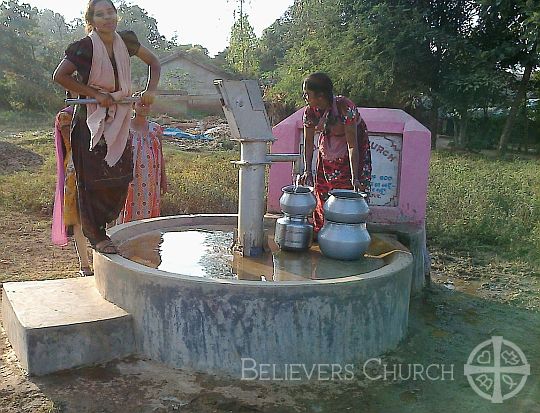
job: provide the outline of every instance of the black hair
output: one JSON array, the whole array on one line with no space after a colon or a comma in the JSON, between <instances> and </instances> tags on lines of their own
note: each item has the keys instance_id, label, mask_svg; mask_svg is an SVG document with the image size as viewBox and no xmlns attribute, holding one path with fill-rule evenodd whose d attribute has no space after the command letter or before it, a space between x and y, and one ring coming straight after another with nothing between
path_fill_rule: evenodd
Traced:
<instances>
[{"instance_id":1,"label":"black hair","mask_svg":"<svg viewBox=\"0 0 540 413\"><path fill-rule=\"evenodd\" d=\"M316 72L311 74L304 79L304 85L305 89L316 93L317 94L321 94L327 99L330 104L332 103L334 97L333 90L333 84L329 76L325 73L320 72Z\"/></svg>"},{"instance_id":2,"label":"black hair","mask_svg":"<svg viewBox=\"0 0 540 413\"><path fill-rule=\"evenodd\" d=\"M117 13L117 7L113 4L112 0L90 0L88 3L87 7L85 12L86 32L89 33L93 30L93 22L95 6L100 2L105 1L109 3Z\"/></svg>"}]
</instances>

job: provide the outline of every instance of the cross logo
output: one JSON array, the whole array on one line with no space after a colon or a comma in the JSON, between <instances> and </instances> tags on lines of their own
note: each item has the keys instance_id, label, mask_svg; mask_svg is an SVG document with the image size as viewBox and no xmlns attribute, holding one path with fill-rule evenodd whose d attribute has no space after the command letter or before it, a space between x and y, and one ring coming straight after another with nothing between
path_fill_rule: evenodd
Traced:
<instances>
[{"instance_id":1,"label":"cross logo","mask_svg":"<svg viewBox=\"0 0 540 413\"><path fill-rule=\"evenodd\" d=\"M500 403L518 394L524 386L528 376L530 375L530 367L524 354L518 346L508 340L504 340L502 336L493 336L492 338L478 345L471 353L464 367L464 373L474 391L480 396L494 403Z\"/></svg>"}]
</instances>

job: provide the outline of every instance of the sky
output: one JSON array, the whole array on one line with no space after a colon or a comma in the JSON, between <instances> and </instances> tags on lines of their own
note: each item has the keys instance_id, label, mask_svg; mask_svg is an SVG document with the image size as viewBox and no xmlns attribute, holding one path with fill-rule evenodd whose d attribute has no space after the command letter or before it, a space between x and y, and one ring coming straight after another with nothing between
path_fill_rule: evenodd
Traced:
<instances>
[{"instance_id":1,"label":"sky","mask_svg":"<svg viewBox=\"0 0 540 413\"><path fill-rule=\"evenodd\" d=\"M228 44L230 31L234 20L233 13L238 3L234 0L128 0L127 2L138 6L147 11L149 15L156 19L160 33L170 40L176 32L179 44L199 44L207 48L211 56L223 50ZM248 16L257 36L261 35L263 30L270 25L286 11L289 6L293 4L294 0L246 0L244 4L244 11ZM22 0L21 3L27 3L39 9L49 9L63 15L68 22L82 16L88 0Z\"/></svg>"}]
</instances>

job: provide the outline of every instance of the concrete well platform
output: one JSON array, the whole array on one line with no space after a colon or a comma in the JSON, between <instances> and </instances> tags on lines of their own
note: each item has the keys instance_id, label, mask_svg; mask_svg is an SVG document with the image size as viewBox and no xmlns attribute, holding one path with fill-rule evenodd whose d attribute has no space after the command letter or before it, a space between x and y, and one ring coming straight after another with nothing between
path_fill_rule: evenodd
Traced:
<instances>
[{"instance_id":1,"label":"concrete well platform","mask_svg":"<svg viewBox=\"0 0 540 413\"><path fill-rule=\"evenodd\" d=\"M103 299L95 287L95 277L86 277L43 281L11 282L3 284L2 307L3 326L22 367L31 375L42 375L61 370L108 361L132 354L134 350L134 340L131 316L119 307Z\"/></svg>"},{"instance_id":2,"label":"concrete well platform","mask_svg":"<svg viewBox=\"0 0 540 413\"><path fill-rule=\"evenodd\" d=\"M385 265L365 273L354 273L337 278L303 278L281 279L277 282L197 277L150 268L118 255L94 254L95 277L11 283L3 284L2 308L3 326L23 368L31 375L42 375L66 369L104 362L136 353L175 368L188 368L196 371L240 377L244 374L244 360L261 365L272 364L279 375L291 364L317 365L355 363L381 354L395 347L406 336L413 270L413 256L399 241L398 230L373 234L368 256L379 256ZM144 233L192 228L227 228L232 231L236 227L237 217L232 215L199 215L158 218L120 225L111 230L112 239L119 244ZM275 219L268 218L266 224L273 228Z\"/></svg>"},{"instance_id":3,"label":"concrete well platform","mask_svg":"<svg viewBox=\"0 0 540 413\"><path fill-rule=\"evenodd\" d=\"M167 272L142 265L118 255L93 254L97 288L103 297L128 311L133 317L137 353L174 368L186 368L214 374L223 374L239 377L243 375L243 360L248 359L259 364L272 364L280 374L291 363L311 366L323 363L337 363L343 365L379 355L397 346L406 335L412 277L413 256L398 245L388 244L384 256L385 266L367 273L330 279L305 279L301 281L266 282L245 280L197 277ZM220 226L236 227L237 215L192 215L142 220L114 227L110 232L113 240L120 245L133 237L154 231Z\"/></svg>"}]
</instances>

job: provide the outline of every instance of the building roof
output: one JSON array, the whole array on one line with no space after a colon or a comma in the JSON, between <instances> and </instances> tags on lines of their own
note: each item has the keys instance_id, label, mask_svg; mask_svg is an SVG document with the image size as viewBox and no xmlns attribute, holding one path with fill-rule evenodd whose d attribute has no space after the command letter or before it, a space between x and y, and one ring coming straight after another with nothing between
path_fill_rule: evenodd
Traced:
<instances>
[{"instance_id":1,"label":"building roof","mask_svg":"<svg viewBox=\"0 0 540 413\"><path fill-rule=\"evenodd\" d=\"M222 69L210 63L202 61L192 54L184 51L177 51L159 60L162 65L178 59L184 59L206 70L216 74L226 79L230 79L234 77L230 74L229 74Z\"/></svg>"}]
</instances>

